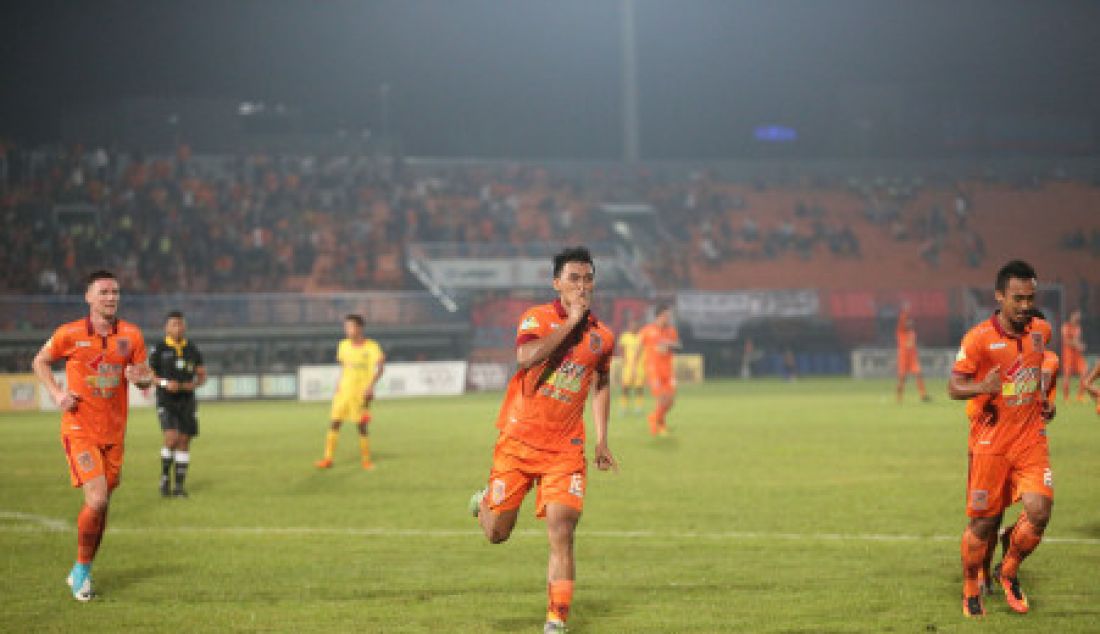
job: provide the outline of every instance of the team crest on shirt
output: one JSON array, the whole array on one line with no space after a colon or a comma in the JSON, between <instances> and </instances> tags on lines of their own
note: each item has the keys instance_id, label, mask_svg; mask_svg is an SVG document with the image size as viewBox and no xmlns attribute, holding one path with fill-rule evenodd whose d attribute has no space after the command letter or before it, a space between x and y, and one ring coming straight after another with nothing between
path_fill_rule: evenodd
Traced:
<instances>
[{"instance_id":1,"label":"team crest on shirt","mask_svg":"<svg viewBox=\"0 0 1100 634\"><path fill-rule=\"evenodd\" d=\"M594 353L598 353L602 349L603 345L602 337L596 332L592 332L589 336L589 343L590 351Z\"/></svg>"},{"instance_id":2,"label":"team crest on shirt","mask_svg":"<svg viewBox=\"0 0 1100 634\"><path fill-rule=\"evenodd\" d=\"M530 315L523 320L520 325L519 330L521 331L530 330L538 327L540 325L534 315Z\"/></svg>"},{"instance_id":3,"label":"team crest on shirt","mask_svg":"<svg viewBox=\"0 0 1100 634\"><path fill-rule=\"evenodd\" d=\"M116 348L119 354L125 356L130 352L131 348L130 339L123 337L121 337L116 340Z\"/></svg>"},{"instance_id":4,"label":"team crest on shirt","mask_svg":"<svg viewBox=\"0 0 1100 634\"><path fill-rule=\"evenodd\" d=\"M988 499L989 494L987 490L973 490L971 493L971 507L977 511L982 511L988 509L989 500Z\"/></svg>"},{"instance_id":5,"label":"team crest on shirt","mask_svg":"<svg viewBox=\"0 0 1100 634\"><path fill-rule=\"evenodd\" d=\"M1040 352L1045 352L1045 344L1043 338L1042 333L1036 332L1032 332L1031 336L1033 347L1036 350Z\"/></svg>"},{"instance_id":6,"label":"team crest on shirt","mask_svg":"<svg viewBox=\"0 0 1100 634\"><path fill-rule=\"evenodd\" d=\"M77 455L76 461L81 470L85 472L91 471L94 467L94 461L89 451L84 451Z\"/></svg>"}]
</instances>

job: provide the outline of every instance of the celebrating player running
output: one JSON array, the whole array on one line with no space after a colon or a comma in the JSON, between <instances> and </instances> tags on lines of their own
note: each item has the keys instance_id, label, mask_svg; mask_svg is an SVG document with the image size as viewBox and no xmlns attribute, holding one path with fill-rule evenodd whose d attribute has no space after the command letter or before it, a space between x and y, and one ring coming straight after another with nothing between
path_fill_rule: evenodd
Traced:
<instances>
[{"instance_id":1,"label":"celebrating player running","mask_svg":"<svg viewBox=\"0 0 1100 634\"><path fill-rule=\"evenodd\" d=\"M553 285L560 299L528 309L520 320L516 343L519 369L510 380L497 422L500 434L495 447L488 488L474 494L470 506L490 543L501 543L511 535L522 500L532 487L537 485L536 516L547 520L550 549L548 580L549 603L544 632L564 632L573 593L575 574L573 550L574 533L583 507L586 478L584 405L593 383L593 413L596 433L595 464L602 471L616 466L607 442L610 401L610 364L613 352L614 333L590 312L595 276L594 264L587 248L566 249L553 259Z\"/></svg>"}]
</instances>

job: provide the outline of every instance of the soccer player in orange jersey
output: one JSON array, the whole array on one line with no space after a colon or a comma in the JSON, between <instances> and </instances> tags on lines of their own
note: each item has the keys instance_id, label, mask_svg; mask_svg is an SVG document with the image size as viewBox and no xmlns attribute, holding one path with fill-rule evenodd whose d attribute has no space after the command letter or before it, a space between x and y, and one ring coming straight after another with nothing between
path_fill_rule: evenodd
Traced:
<instances>
[{"instance_id":1,"label":"soccer player in orange jersey","mask_svg":"<svg viewBox=\"0 0 1100 634\"><path fill-rule=\"evenodd\" d=\"M1030 607L1017 579L1020 564L1039 544L1050 518L1053 501L1053 486L1045 424L1055 416L1055 406L1044 389L1042 371L1046 349L1051 339L1051 325L1033 314L1037 284L1034 268L1018 259L1005 264L996 275L995 296L999 309L987 320L973 327L964 337L947 388L952 399L968 400L967 413L970 420L967 511L970 521L962 537L961 550L963 570L963 611L966 616L975 617L985 615L981 592L981 571L986 554L994 540L1001 515L1017 500L1023 501L1023 512L1010 531L1009 546L1001 562L996 581L1003 589L1010 608L1024 614Z\"/></svg>"},{"instance_id":2,"label":"soccer player in orange jersey","mask_svg":"<svg viewBox=\"0 0 1100 634\"><path fill-rule=\"evenodd\" d=\"M1062 350L1062 366L1064 374L1064 400L1068 401L1070 397L1071 385L1071 377L1075 375L1079 378L1077 399L1081 402L1085 401L1086 384L1085 379L1088 369L1085 354L1086 347L1082 338L1081 309L1075 309L1070 313L1070 317L1063 325L1061 330Z\"/></svg>"},{"instance_id":3,"label":"soccer player in orange jersey","mask_svg":"<svg viewBox=\"0 0 1100 634\"><path fill-rule=\"evenodd\" d=\"M654 321L641 329L639 336L644 350L647 381L656 401L654 410L649 416L650 432L654 435L668 435L667 414L672 408L676 394L676 383L673 364L674 352L681 347L678 332L671 322L672 308L669 303L657 304Z\"/></svg>"},{"instance_id":4,"label":"soccer player in orange jersey","mask_svg":"<svg viewBox=\"0 0 1100 634\"><path fill-rule=\"evenodd\" d=\"M993 532L988 544L981 574L981 590L984 595L992 595L995 590L994 580L1000 577L1000 569L992 569L992 561L998 541L998 530L1000 543L1002 547L1002 557L1007 554L1011 546L1011 527L1003 531L999 531L1004 514L997 516L996 528ZM1041 370L1041 391L1045 394L1048 401L1052 403L1056 400L1057 392L1057 379L1060 361L1058 355L1048 349L1044 354ZM1034 317L1045 320L1045 315L1036 309L1033 313ZM992 395L984 395L975 399L991 399ZM1012 498L1016 498L1017 494L1013 492Z\"/></svg>"},{"instance_id":5,"label":"soccer player in orange jersey","mask_svg":"<svg viewBox=\"0 0 1100 634\"><path fill-rule=\"evenodd\" d=\"M1087 375L1084 380L1085 389L1096 400L1096 413L1100 416L1100 387L1092 385L1100 378L1100 362L1098 362Z\"/></svg>"},{"instance_id":6,"label":"soccer player in orange jersey","mask_svg":"<svg viewBox=\"0 0 1100 634\"><path fill-rule=\"evenodd\" d=\"M37 354L32 363L34 372L62 412L61 435L73 486L83 489L84 503L77 520L78 538L77 560L67 580L75 599L86 602L94 597L90 569L104 532L110 496L119 483L128 413L128 382L144 389L151 385L154 375L146 361L146 350L142 334L138 327L117 317L120 292L118 281L110 272L100 270L89 275L85 298L90 309L86 317L60 326ZM65 360L66 383L64 389L53 377L51 364Z\"/></svg>"},{"instance_id":7,"label":"soccer player in orange jersey","mask_svg":"<svg viewBox=\"0 0 1100 634\"><path fill-rule=\"evenodd\" d=\"M908 302L904 302L899 313L896 330L897 348L897 377L896 396L898 404L902 402L904 387L908 375L914 375L920 396L922 401L929 402L930 398L927 393L919 360L919 355L916 340L916 332L913 320L910 314Z\"/></svg>"},{"instance_id":8,"label":"soccer player in orange jersey","mask_svg":"<svg viewBox=\"0 0 1100 634\"><path fill-rule=\"evenodd\" d=\"M516 342L516 357L519 368L509 382L496 425L500 432L495 446L488 486L471 497L471 509L491 544L505 542L514 528L521 502L532 487L537 487L536 516L546 519L550 546L548 577L548 610L544 632L563 632L573 595L575 572L573 547L575 530L582 511L586 477L584 405L590 390L593 396L592 410L596 435L595 465L601 470L617 467L607 442L610 402L610 366L614 345L614 333L590 312L595 271L591 255L584 247L564 249L553 260L553 287L559 294L557 301L529 308L520 319Z\"/></svg>"}]
</instances>

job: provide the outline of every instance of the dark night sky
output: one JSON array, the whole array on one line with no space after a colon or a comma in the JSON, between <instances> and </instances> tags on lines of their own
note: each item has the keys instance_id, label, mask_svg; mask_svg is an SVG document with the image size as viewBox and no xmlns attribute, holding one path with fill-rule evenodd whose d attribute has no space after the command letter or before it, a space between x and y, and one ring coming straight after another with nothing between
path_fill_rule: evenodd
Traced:
<instances>
[{"instance_id":1,"label":"dark night sky","mask_svg":"<svg viewBox=\"0 0 1100 634\"><path fill-rule=\"evenodd\" d=\"M620 146L619 2L612 0L399 0L372 2L283 0L105 1L100 2L38 0L5 4L0 30L0 133L37 142L56 137L59 114L69 107L129 96L198 97L276 101L298 106L314 121L377 126L380 83L392 85L392 122L409 153L612 157ZM637 0L639 66L643 151L652 156L734 156L747 152L746 139L753 125L778 121L800 127L808 144L823 143L845 114L875 93L909 102L909 108L1076 116L1100 121L1100 2L985 0L839 0L769 1Z\"/></svg>"}]
</instances>

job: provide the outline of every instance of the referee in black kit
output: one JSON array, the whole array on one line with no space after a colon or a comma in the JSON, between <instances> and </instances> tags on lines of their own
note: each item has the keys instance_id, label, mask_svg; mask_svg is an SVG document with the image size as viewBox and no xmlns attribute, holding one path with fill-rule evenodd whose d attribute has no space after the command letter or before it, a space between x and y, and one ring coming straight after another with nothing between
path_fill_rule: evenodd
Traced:
<instances>
[{"instance_id":1,"label":"referee in black kit","mask_svg":"<svg viewBox=\"0 0 1100 634\"><path fill-rule=\"evenodd\" d=\"M190 461L189 447L191 439L199 434L195 391L206 381L206 372L201 355L196 345L185 338L186 324L183 314L177 310L166 315L165 336L154 344L149 355L149 364L155 374L157 410L161 428L164 434L164 444L161 450L162 471L160 481L160 492L162 496L188 497L184 486ZM174 464L175 484L172 488L172 465Z\"/></svg>"}]
</instances>

